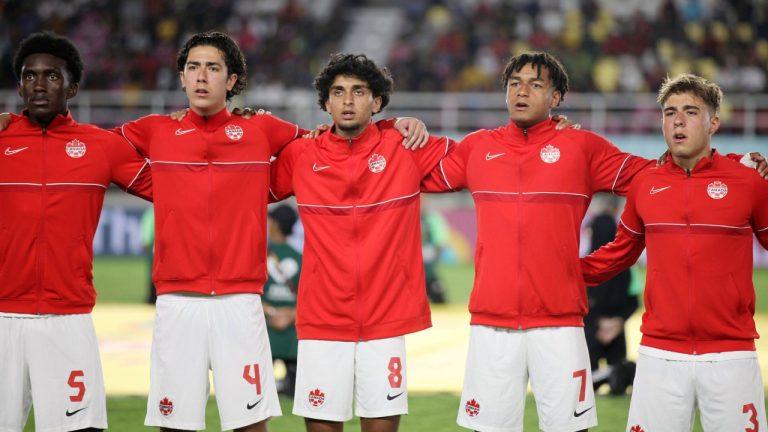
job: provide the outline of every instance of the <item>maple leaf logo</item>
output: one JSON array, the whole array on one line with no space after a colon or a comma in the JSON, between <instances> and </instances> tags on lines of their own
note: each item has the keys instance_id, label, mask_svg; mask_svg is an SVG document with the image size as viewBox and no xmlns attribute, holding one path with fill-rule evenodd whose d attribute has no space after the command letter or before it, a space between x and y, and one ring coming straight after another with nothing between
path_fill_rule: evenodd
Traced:
<instances>
[{"instance_id":1,"label":"maple leaf logo","mask_svg":"<svg viewBox=\"0 0 768 432\"><path fill-rule=\"evenodd\" d=\"M309 403L314 407L317 407L323 405L325 400L325 394L318 388L309 392L308 399Z\"/></svg>"},{"instance_id":2,"label":"maple leaf logo","mask_svg":"<svg viewBox=\"0 0 768 432\"><path fill-rule=\"evenodd\" d=\"M159 403L159 410L162 415L167 416L171 415L173 411L173 402L165 396Z\"/></svg>"},{"instance_id":3,"label":"maple leaf logo","mask_svg":"<svg viewBox=\"0 0 768 432\"><path fill-rule=\"evenodd\" d=\"M471 417L475 417L479 415L480 409L480 404L474 399L470 399L472 400L467 401L465 405L465 412Z\"/></svg>"}]
</instances>

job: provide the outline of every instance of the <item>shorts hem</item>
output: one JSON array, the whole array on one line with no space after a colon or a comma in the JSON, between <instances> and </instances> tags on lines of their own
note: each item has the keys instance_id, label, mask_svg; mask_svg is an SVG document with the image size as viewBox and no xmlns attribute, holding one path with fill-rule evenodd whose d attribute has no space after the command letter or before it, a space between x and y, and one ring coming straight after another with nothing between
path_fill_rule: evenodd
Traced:
<instances>
[{"instance_id":1,"label":"shorts hem","mask_svg":"<svg viewBox=\"0 0 768 432\"><path fill-rule=\"evenodd\" d=\"M572 432L575 430L581 430L593 428L598 425L598 420L592 420L579 423L575 424L563 425L557 427L547 428L543 428L542 425L538 425L541 431L548 432Z\"/></svg>"},{"instance_id":2,"label":"shorts hem","mask_svg":"<svg viewBox=\"0 0 768 432\"><path fill-rule=\"evenodd\" d=\"M341 415L328 413L320 413L308 411L303 411L294 409L292 413L293 415L311 419L314 420L320 420L338 422L345 422L351 420L354 416L351 414L347 415L345 414Z\"/></svg>"},{"instance_id":3,"label":"shorts hem","mask_svg":"<svg viewBox=\"0 0 768 432\"><path fill-rule=\"evenodd\" d=\"M385 411L373 412L367 412L359 411L355 410L355 416L363 418L379 418L400 415L400 416L408 414L408 409L407 407L403 409L394 409Z\"/></svg>"},{"instance_id":4,"label":"shorts hem","mask_svg":"<svg viewBox=\"0 0 768 432\"><path fill-rule=\"evenodd\" d=\"M457 425L464 428L476 431L491 432L523 432L523 427L512 427L508 428L487 426L479 424L474 424L470 425L470 423L457 420Z\"/></svg>"},{"instance_id":5,"label":"shorts hem","mask_svg":"<svg viewBox=\"0 0 768 432\"><path fill-rule=\"evenodd\" d=\"M169 421L164 421L153 418L151 419L145 419L144 426L151 427L158 427L175 429L190 430L205 430L206 427L204 422L200 423L181 423Z\"/></svg>"},{"instance_id":6,"label":"shorts hem","mask_svg":"<svg viewBox=\"0 0 768 432\"><path fill-rule=\"evenodd\" d=\"M102 429L107 429L107 422L104 420L87 420L76 424L72 424L65 426L58 426L46 428L42 428L36 427L35 430L37 432L66 432L89 428ZM2 431L14 432L14 429L0 429Z\"/></svg>"},{"instance_id":7,"label":"shorts hem","mask_svg":"<svg viewBox=\"0 0 768 432\"><path fill-rule=\"evenodd\" d=\"M241 428L265 421L267 421L274 417L278 417L282 416L282 411L273 411L275 412L265 413L252 419L239 419L224 423L223 421L221 424L221 430L233 430L239 428Z\"/></svg>"}]
</instances>

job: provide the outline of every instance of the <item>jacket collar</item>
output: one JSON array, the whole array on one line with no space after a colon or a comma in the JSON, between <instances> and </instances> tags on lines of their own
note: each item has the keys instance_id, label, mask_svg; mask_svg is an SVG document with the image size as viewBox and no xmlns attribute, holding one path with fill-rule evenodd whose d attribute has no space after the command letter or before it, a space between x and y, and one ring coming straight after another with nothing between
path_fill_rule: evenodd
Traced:
<instances>
[{"instance_id":1,"label":"jacket collar","mask_svg":"<svg viewBox=\"0 0 768 432\"><path fill-rule=\"evenodd\" d=\"M702 157L697 163L691 171L691 173L696 173L716 168L722 156L713 148L709 157ZM676 172L685 172L686 170L675 163L672 157L671 153L667 152L664 166L670 170Z\"/></svg>"},{"instance_id":2,"label":"jacket collar","mask_svg":"<svg viewBox=\"0 0 768 432\"><path fill-rule=\"evenodd\" d=\"M558 123L550 118L548 118L528 128L522 128L518 126L511 120L505 128L508 135L511 139L512 143L535 144L539 144L550 140L555 136L556 132L555 127Z\"/></svg>"},{"instance_id":3,"label":"jacket collar","mask_svg":"<svg viewBox=\"0 0 768 432\"><path fill-rule=\"evenodd\" d=\"M361 134L353 138L342 137L334 133L336 125L333 125L330 131L321 135L319 142L321 147L335 153L350 154L365 151L378 143L381 139L381 132L376 124L371 121Z\"/></svg>"},{"instance_id":4,"label":"jacket collar","mask_svg":"<svg viewBox=\"0 0 768 432\"><path fill-rule=\"evenodd\" d=\"M76 124L75 120L72 118L70 110L64 114L60 114L56 115L49 125L46 126L46 130ZM29 112L26 108L22 112L22 117L24 117L25 121L29 126L42 129L42 127L37 124L32 122L29 118Z\"/></svg>"},{"instance_id":5,"label":"jacket collar","mask_svg":"<svg viewBox=\"0 0 768 432\"><path fill-rule=\"evenodd\" d=\"M205 116L201 116L190 109L186 117L198 128L202 130L214 130L220 127L232 119L232 115L225 106L223 109L213 115Z\"/></svg>"}]
</instances>

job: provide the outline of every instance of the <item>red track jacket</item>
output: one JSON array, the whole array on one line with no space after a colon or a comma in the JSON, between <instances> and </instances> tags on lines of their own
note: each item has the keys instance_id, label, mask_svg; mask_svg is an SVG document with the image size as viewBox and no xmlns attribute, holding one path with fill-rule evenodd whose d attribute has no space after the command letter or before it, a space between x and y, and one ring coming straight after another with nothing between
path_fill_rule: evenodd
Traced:
<instances>
[{"instance_id":1,"label":"red track jacket","mask_svg":"<svg viewBox=\"0 0 768 432\"><path fill-rule=\"evenodd\" d=\"M156 225L156 243L153 277L158 294L174 292L193 292L213 295L239 293L262 293L266 275L266 214L271 156L304 131L294 125L268 115L255 116L247 120L230 114L226 108L207 118L190 111L180 123L164 115L151 115L124 125L118 130L143 154L151 160L154 186Z\"/></svg>"},{"instance_id":2,"label":"red track jacket","mask_svg":"<svg viewBox=\"0 0 768 432\"><path fill-rule=\"evenodd\" d=\"M278 200L295 194L306 235L297 309L297 330L300 339L355 341L394 337L431 327L430 312L425 290L421 246L419 184L422 178L435 167L453 144L449 139L432 137L425 148L416 151L404 150L400 133L394 129L382 129L371 123L360 137L350 140L327 132L314 139L298 140L287 147L273 164L271 191Z\"/></svg>"},{"instance_id":3,"label":"red track jacket","mask_svg":"<svg viewBox=\"0 0 768 432\"><path fill-rule=\"evenodd\" d=\"M97 227L107 186L112 182L131 193L151 200L151 177L148 163L122 138L91 125L79 124L69 114L58 116L44 129L33 123L24 115L12 115L10 126L0 134L0 216L0 312L38 314L72 314L89 313L94 306L96 295L92 281L93 238Z\"/></svg>"},{"instance_id":4,"label":"red track jacket","mask_svg":"<svg viewBox=\"0 0 768 432\"><path fill-rule=\"evenodd\" d=\"M655 163L623 152L601 137L588 131L569 129L556 132L554 121L547 120L527 129L521 129L513 123L493 130L481 130L467 136L422 185L425 191L442 191L469 188L475 201L478 233L475 257L475 279L469 306L472 316L471 323L505 328L522 329L551 326L583 326L583 318L588 309L585 286L580 274L579 259L580 226L593 193L603 191L625 195L632 176Z\"/></svg>"},{"instance_id":5,"label":"red track jacket","mask_svg":"<svg viewBox=\"0 0 768 432\"><path fill-rule=\"evenodd\" d=\"M714 152L712 158L703 158L689 175L669 158L666 165L646 171L633 182L615 241L605 246L582 260L582 268L586 282L591 285L604 281L636 261L643 249L647 247L648 263L641 345L688 354L700 354L728 351L755 350L754 339L758 337L753 318L755 310L755 292L752 282L753 246L752 233L756 235L762 246L768 248L768 184L752 170Z\"/></svg>"}]
</instances>

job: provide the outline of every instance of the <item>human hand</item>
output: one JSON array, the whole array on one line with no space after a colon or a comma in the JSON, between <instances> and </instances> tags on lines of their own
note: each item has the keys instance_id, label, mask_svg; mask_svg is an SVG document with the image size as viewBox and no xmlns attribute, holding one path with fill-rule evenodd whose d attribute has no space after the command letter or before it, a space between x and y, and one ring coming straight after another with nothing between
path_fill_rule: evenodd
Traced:
<instances>
[{"instance_id":1,"label":"human hand","mask_svg":"<svg viewBox=\"0 0 768 432\"><path fill-rule=\"evenodd\" d=\"M0 114L0 131L2 131L6 129L10 124L11 118L11 114L6 112Z\"/></svg>"},{"instance_id":2,"label":"human hand","mask_svg":"<svg viewBox=\"0 0 768 432\"><path fill-rule=\"evenodd\" d=\"M407 149L414 150L424 147L428 141L429 135L425 123L418 119L411 117L401 117L396 120L394 126L404 137L403 146Z\"/></svg>"},{"instance_id":3,"label":"human hand","mask_svg":"<svg viewBox=\"0 0 768 432\"><path fill-rule=\"evenodd\" d=\"M577 130L581 129L581 124L577 123L573 123L564 115L556 115L551 118L558 123L555 128L557 130L563 130L567 128L575 129Z\"/></svg>"},{"instance_id":4,"label":"human hand","mask_svg":"<svg viewBox=\"0 0 768 432\"><path fill-rule=\"evenodd\" d=\"M271 114L271 112L263 109L255 109L250 107L238 108L240 107L232 109L232 115L240 116L244 119L249 119L255 115L260 115Z\"/></svg>"},{"instance_id":5,"label":"human hand","mask_svg":"<svg viewBox=\"0 0 768 432\"><path fill-rule=\"evenodd\" d=\"M186 108L181 110L170 113L169 116L170 118L179 122L185 117L189 110L190 109Z\"/></svg>"}]
</instances>

